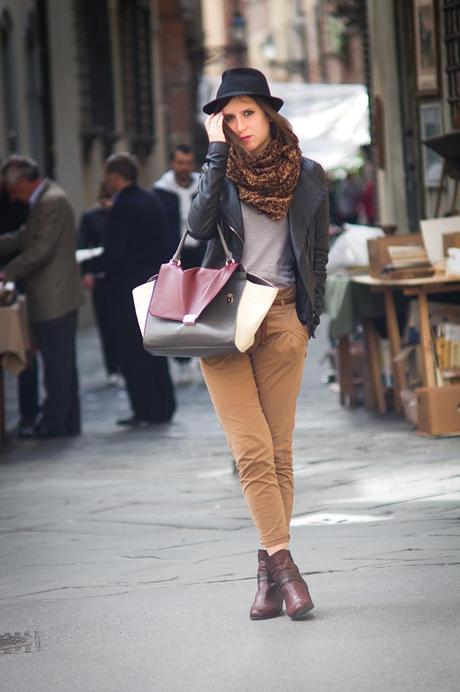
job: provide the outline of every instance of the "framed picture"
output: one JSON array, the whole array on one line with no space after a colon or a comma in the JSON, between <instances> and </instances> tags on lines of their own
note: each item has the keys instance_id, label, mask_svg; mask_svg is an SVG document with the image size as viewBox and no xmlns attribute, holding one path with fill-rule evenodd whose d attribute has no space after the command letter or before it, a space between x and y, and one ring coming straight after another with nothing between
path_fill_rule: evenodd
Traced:
<instances>
[{"instance_id":1,"label":"framed picture","mask_svg":"<svg viewBox=\"0 0 460 692\"><path fill-rule=\"evenodd\" d=\"M436 13L437 5L437 0L413 0L414 16L415 42L416 85L419 95L438 95L440 82L439 69L439 57L437 27L437 17Z\"/></svg>"},{"instance_id":2,"label":"framed picture","mask_svg":"<svg viewBox=\"0 0 460 692\"><path fill-rule=\"evenodd\" d=\"M443 162L443 158L430 148L423 144L423 140L443 134L442 108L440 102L432 102L420 104L420 132L422 144L424 177L425 187L430 188L439 188L441 181Z\"/></svg>"}]
</instances>

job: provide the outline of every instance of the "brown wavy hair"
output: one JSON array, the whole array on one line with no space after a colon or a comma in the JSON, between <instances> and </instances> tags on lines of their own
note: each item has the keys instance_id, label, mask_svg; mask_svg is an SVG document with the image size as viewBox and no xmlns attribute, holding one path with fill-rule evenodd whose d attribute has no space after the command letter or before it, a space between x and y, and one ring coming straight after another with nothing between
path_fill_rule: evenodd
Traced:
<instances>
[{"instance_id":1,"label":"brown wavy hair","mask_svg":"<svg viewBox=\"0 0 460 692\"><path fill-rule=\"evenodd\" d=\"M268 101L262 97L245 95L241 95L241 98L251 98L256 102L267 116L270 122L270 131L272 139L277 139L283 144L298 146L299 142L298 138L293 131L291 125L287 119L274 110ZM224 133L228 141L232 146L239 163L243 164L247 153L237 136L233 133L228 125L224 121ZM230 98L220 100L216 106L215 113L222 111L232 98Z\"/></svg>"}]
</instances>

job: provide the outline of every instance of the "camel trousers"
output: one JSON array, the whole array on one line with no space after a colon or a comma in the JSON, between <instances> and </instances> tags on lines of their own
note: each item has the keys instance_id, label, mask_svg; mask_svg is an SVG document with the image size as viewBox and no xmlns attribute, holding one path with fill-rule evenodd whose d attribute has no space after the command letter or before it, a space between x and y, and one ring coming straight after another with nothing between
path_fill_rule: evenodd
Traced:
<instances>
[{"instance_id":1,"label":"camel trousers","mask_svg":"<svg viewBox=\"0 0 460 692\"><path fill-rule=\"evenodd\" d=\"M245 499L259 534L261 545L267 548L289 541L289 528L293 504L293 488L292 439L295 422L296 402L302 379L308 339L308 330L298 319L295 304L295 287L279 289L276 300L257 333L254 345L247 352L201 359L202 372L217 415L224 430L237 467Z\"/></svg>"}]
</instances>

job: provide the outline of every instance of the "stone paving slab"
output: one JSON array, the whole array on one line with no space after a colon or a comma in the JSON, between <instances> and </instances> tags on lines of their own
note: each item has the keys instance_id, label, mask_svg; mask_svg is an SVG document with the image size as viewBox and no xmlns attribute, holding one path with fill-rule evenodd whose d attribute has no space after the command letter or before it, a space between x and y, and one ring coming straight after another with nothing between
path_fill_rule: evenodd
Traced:
<instances>
[{"instance_id":1,"label":"stone paving slab","mask_svg":"<svg viewBox=\"0 0 460 692\"><path fill-rule=\"evenodd\" d=\"M446 691L459 689L455 662L458 657L458 618L453 606L458 603L457 583L445 568L427 567L412 571L399 567L386 572L362 572L347 580L342 574L328 574L309 578L320 607L307 621L294 623L284 616L271 621L253 623L238 605L252 598L253 581L201 584L178 589L171 584L151 586L138 593L95 594L75 603L69 594L67 601L57 603L47 600L15 604L2 609L5 628L27 627L31 621L40 624L40 652L28 655L20 654L3 657L2 665L3 689L45 692L50 690L119 692L124 689L137 692L199 690L211 692L301 690L340 692L344 690L378 690L382 692L432 690ZM433 581L439 591L433 599Z\"/></svg>"},{"instance_id":2,"label":"stone paving slab","mask_svg":"<svg viewBox=\"0 0 460 692\"><path fill-rule=\"evenodd\" d=\"M39 632L40 650L3 656L0 690L7 692L106 692L258 690L391 691L408 690L449 692L458 688L460 541L460 439L431 440L420 437L395 415L373 416L362 410L342 410L334 393L321 383L321 358L326 347L324 326L319 339L312 341L299 405L295 446L297 492L292 531L293 552L303 573L307 575L317 607L309 620L295 624L285 617L262 623L250 623L247 612L255 589L256 536L244 504L226 445L199 377L190 385L178 388L179 408L173 425L135 431L118 430L113 421L129 411L124 391L104 386L96 335L89 330L79 335L79 350L85 434L79 439L12 443L0 457L0 602L3 632Z\"/></svg>"}]
</instances>

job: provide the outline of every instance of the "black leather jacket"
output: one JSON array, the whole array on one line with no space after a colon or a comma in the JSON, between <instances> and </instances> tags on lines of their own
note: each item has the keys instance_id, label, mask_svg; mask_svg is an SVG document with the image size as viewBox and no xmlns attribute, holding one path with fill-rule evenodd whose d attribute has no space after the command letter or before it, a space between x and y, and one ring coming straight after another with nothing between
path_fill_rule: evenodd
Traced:
<instances>
[{"instance_id":1,"label":"black leather jacket","mask_svg":"<svg viewBox=\"0 0 460 692\"><path fill-rule=\"evenodd\" d=\"M329 242L329 214L328 195L324 172L319 164L303 157L301 174L288 215L290 239L295 260L296 284L296 306L300 321L306 325L312 337L319 322L322 310ZM211 142L201 173L198 192L192 203L188 218L188 230L194 238L209 241L203 264L208 267L218 267L224 264L225 256L217 234L217 221L220 220L224 235L235 260L240 262L244 240L244 229L240 202L236 186L226 176L226 166L229 146L223 142Z\"/></svg>"}]
</instances>

